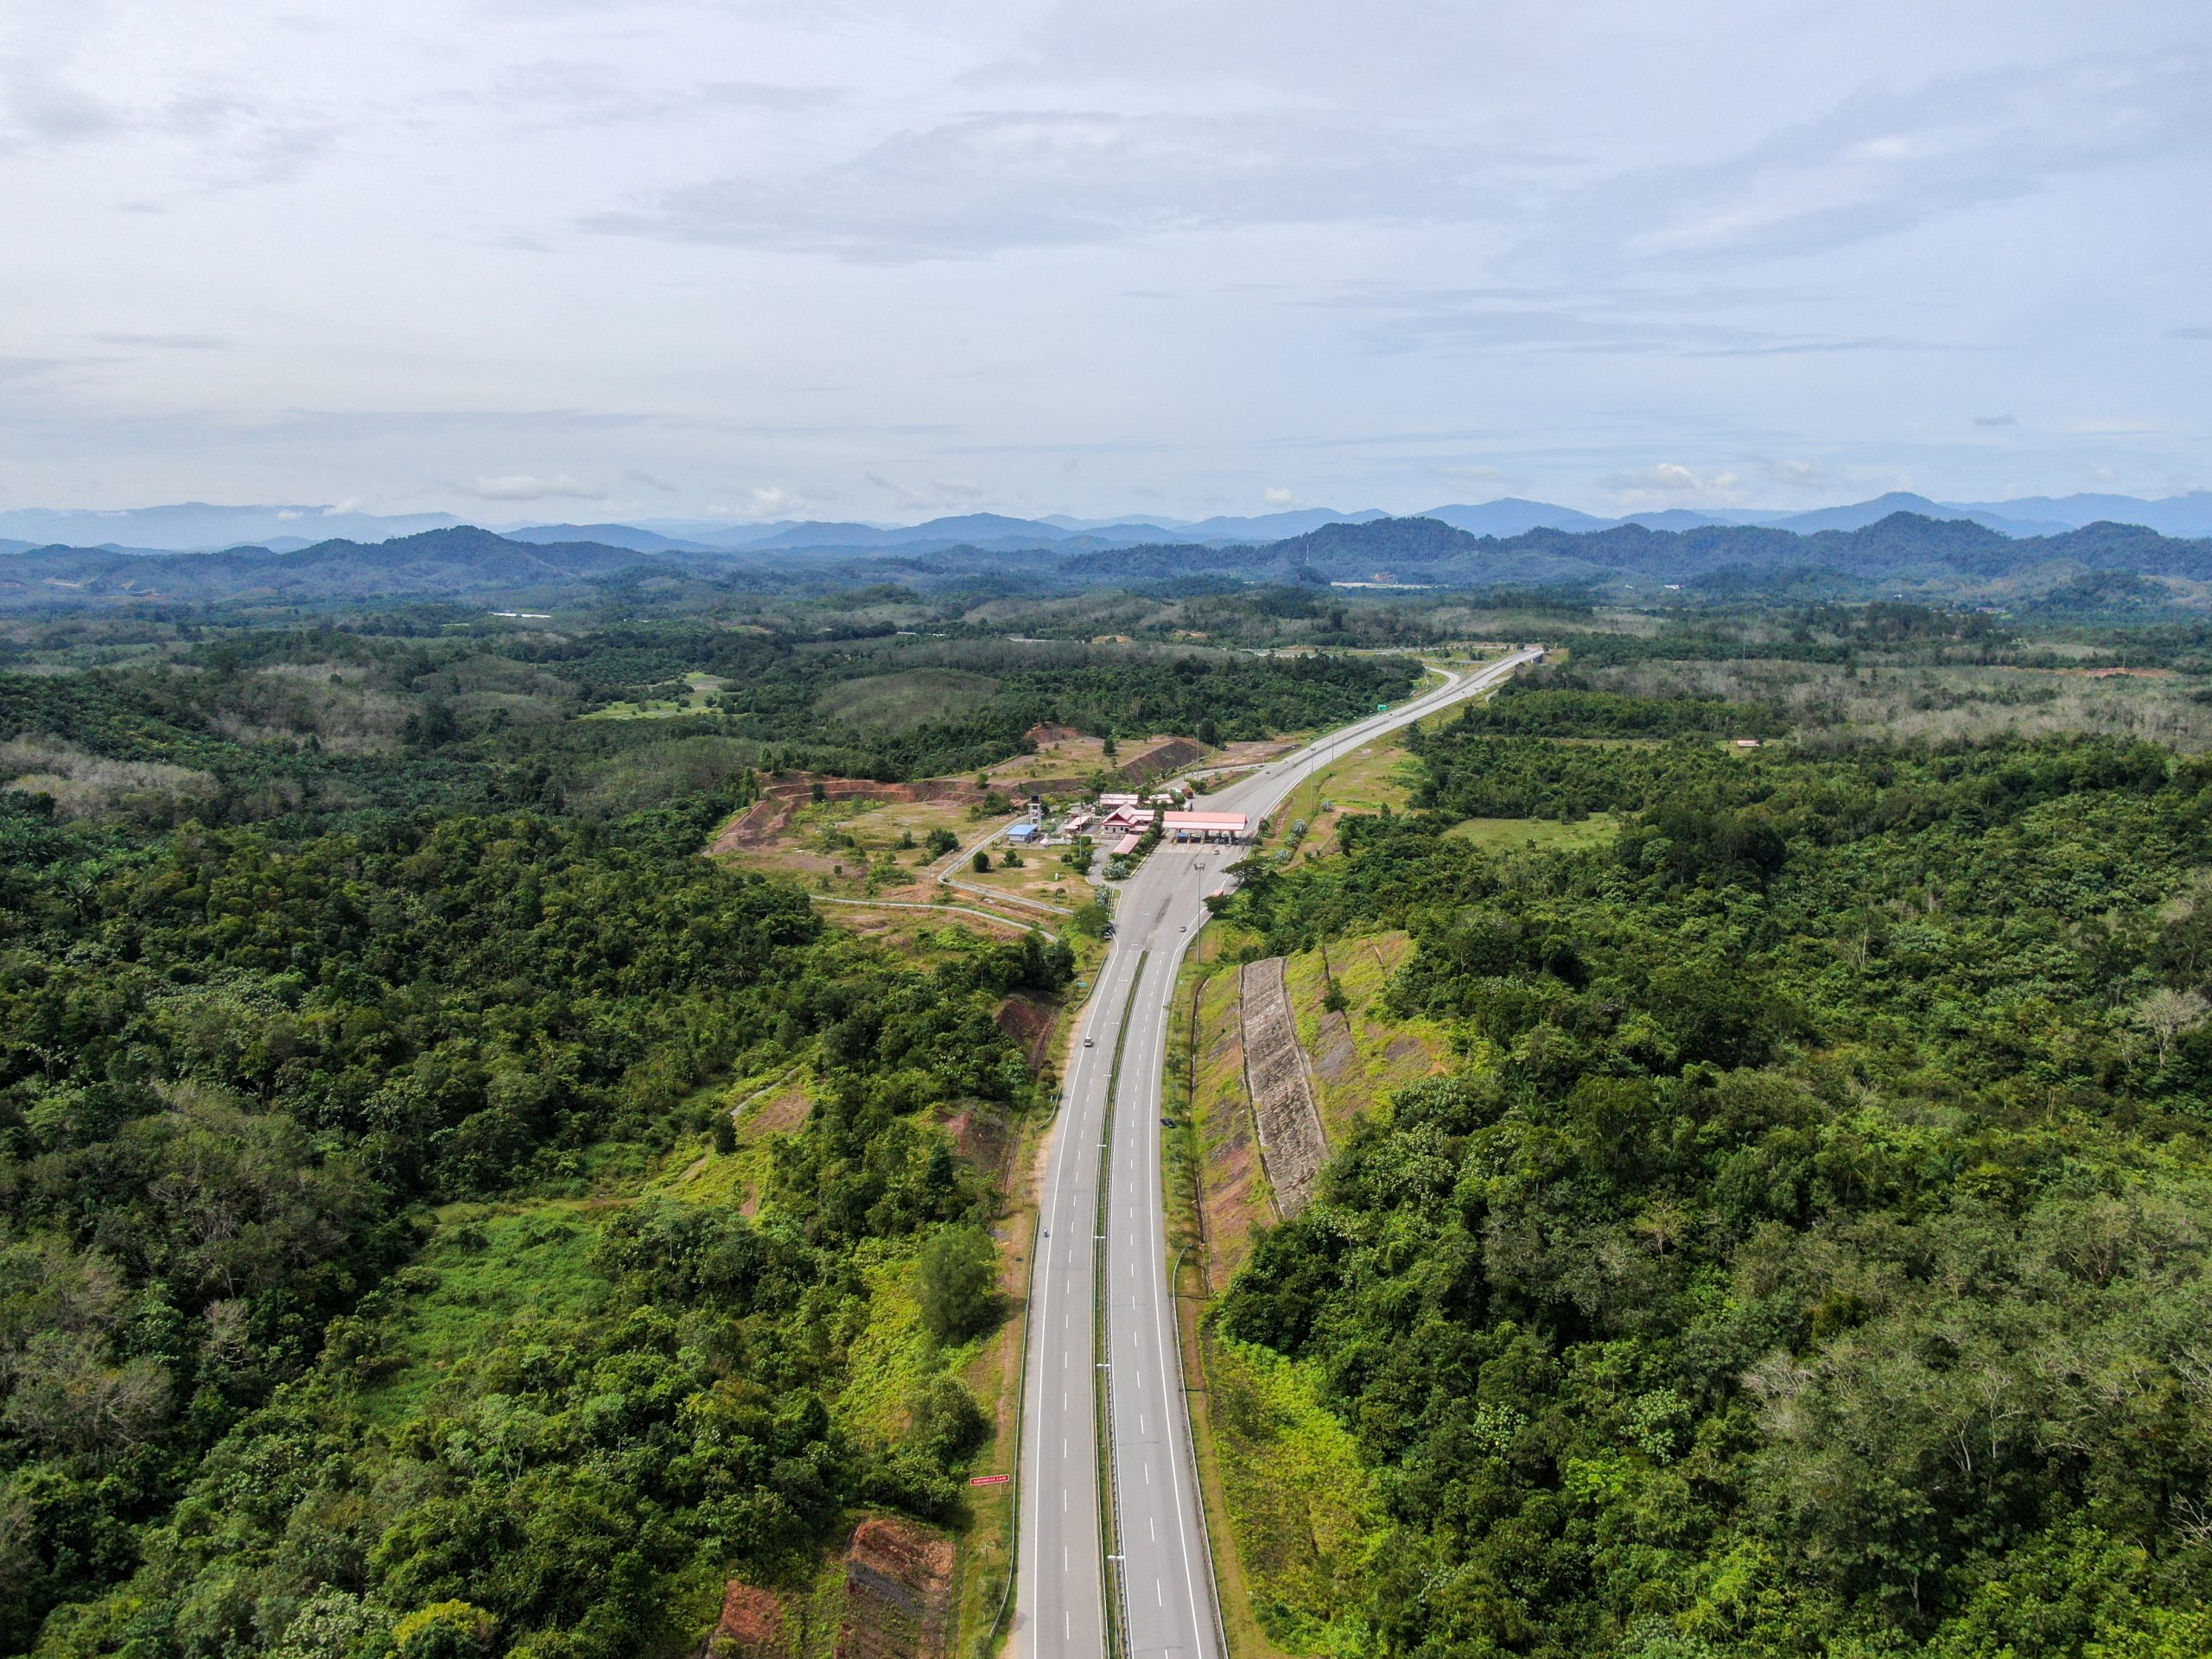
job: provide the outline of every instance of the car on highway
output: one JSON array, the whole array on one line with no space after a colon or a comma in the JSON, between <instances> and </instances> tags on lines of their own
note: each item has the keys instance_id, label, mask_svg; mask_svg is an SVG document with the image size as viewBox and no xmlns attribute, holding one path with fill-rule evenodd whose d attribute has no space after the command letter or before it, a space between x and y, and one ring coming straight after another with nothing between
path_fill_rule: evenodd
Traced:
<instances>
[{"instance_id":1,"label":"car on highway","mask_svg":"<svg viewBox=\"0 0 2212 1659\"><path fill-rule=\"evenodd\" d=\"M1095 1037L1086 1035L1083 1040L1083 1046L1087 1048L1095 1046Z\"/></svg>"}]
</instances>

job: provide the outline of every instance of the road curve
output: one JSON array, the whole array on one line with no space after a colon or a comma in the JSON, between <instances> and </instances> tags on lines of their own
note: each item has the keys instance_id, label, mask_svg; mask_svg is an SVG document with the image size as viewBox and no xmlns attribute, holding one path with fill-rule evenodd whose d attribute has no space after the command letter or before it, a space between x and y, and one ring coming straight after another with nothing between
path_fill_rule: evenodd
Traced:
<instances>
[{"instance_id":1,"label":"road curve","mask_svg":"<svg viewBox=\"0 0 2212 1659\"><path fill-rule=\"evenodd\" d=\"M1020 1659L1224 1659L1196 1477L1164 1240L1160 1114L1170 1001L1180 959L1238 849L1161 844L1125 886L1116 907L1116 935L1088 1008L1046 1168L1030 1300L1014 1633ZM1501 682L1538 655L1533 648L1471 671L1446 671L1446 683L1332 734L1205 799L1208 809L1265 817L1301 781L1351 748Z\"/></svg>"}]
</instances>

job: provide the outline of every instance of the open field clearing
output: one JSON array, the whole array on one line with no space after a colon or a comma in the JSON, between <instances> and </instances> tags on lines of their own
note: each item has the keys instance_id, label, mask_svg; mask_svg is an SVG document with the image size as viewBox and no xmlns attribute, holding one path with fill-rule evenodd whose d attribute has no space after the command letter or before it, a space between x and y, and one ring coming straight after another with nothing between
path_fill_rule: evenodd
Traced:
<instances>
[{"instance_id":1,"label":"open field clearing","mask_svg":"<svg viewBox=\"0 0 2212 1659\"><path fill-rule=\"evenodd\" d=\"M1132 787L1136 779L1160 779L1212 757L1214 752L1188 737L1163 734L1117 740L1113 757L1106 756L1103 739L1080 734L1066 728L1042 728L1030 733L1037 751L998 762L979 774L993 787L1025 795L1040 791L1051 798L1067 798L1089 793L1096 785L1109 789Z\"/></svg>"},{"instance_id":2,"label":"open field clearing","mask_svg":"<svg viewBox=\"0 0 2212 1659\"><path fill-rule=\"evenodd\" d=\"M985 893L1010 895L1070 909L1091 901L1092 889L1084 872L1071 868L1063 860L1066 847L1041 847L1013 854L1022 861L1019 868L1007 868L1008 844L1002 839L987 849L993 867L983 874L974 871L969 863L957 857L950 863L950 873L961 885L960 891L971 896Z\"/></svg>"},{"instance_id":3,"label":"open field clearing","mask_svg":"<svg viewBox=\"0 0 2212 1659\"><path fill-rule=\"evenodd\" d=\"M1460 822L1444 832L1451 838L1466 840L1491 851L1548 850L1573 849L1602 844L1617 834L1618 822L1611 813L1595 813L1582 821L1565 823L1535 818L1474 818Z\"/></svg>"},{"instance_id":4,"label":"open field clearing","mask_svg":"<svg viewBox=\"0 0 2212 1659\"><path fill-rule=\"evenodd\" d=\"M1344 815L1408 810L1420 783L1420 765L1408 747L1404 731L1352 750L1301 783L1271 817L1267 848L1281 848L1294 823L1303 821L1307 827L1298 849L1305 859L1331 856L1338 850L1338 829ZM1494 659L1496 652L1478 652L1448 660L1463 668ZM1427 729L1458 716L1456 711L1431 716L1418 724ZM1433 673L1425 677L1425 684L1442 677Z\"/></svg>"},{"instance_id":5,"label":"open field clearing","mask_svg":"<svg viewBox=\"0 0 2212 1659\"><path fill-rule=\"evenodd\" d=\"M1010 921L1037 925L1044 916L1038 904L1069 912L1092 901L1086 874L1064 862L1066 845L1016 849L997 834L1020 821L1020 808L1030 792L1044 793L1049 809L1082 798L1094 781L1131 786L1107 771L1101 742L1059 728L1040 728L1032 734L1039 752L992 769L984 780L947 777L908 785L836 779L771 785L771 795L722 825L710 849L746 866L787 874L813 892L842 900L930 905L949 896L943 874L960 884L949 893L959 902L1001 903ZM1211 752L1186 738L1159 737L1120 745L1115 766L1163 779L1196 760L1248 766L1284 752L1284 741L1243 742ZM980 842L991 868L976 872L971 860ZM954 851L931 850L946 836L957 842Z\"/></svg>"},{"instance_id":6,"label":"open field clearing","mask_svg":"<svg viewBox=\"0 0 2212 1659\"><path fill-rule=\"evenodd\" d=\"M1393 741L1353 751L1342 760L1300 785L1273 817L1271 845L1281 846L1294 823L1302 820L1308 825L1299 851L1306 858L1325 857L1338 850L1338 826L1344 815L1405 810L1418 782L1417 763L1400 742Z\"/></svg>"},{"instance_id":7,"label":"open field clearing","mask_svg":"<svg viewBox=\"0 0 2212 1659\"><path fill-rule=\"evenodd\" d=\"M981 795L953 780L945 780L952 791L943 798L912 799L916 786L839 783L838 787L868 791L819 800L763 801L723 827L711 850L745 867L778 872L798 880L807 890L844 899L931 906L944 899L989 905L989 893L950 889L935 877L948 869L980 887L995 881L996 890L1045 897L1057 877L1074 875L1058 862L1058 849L1024 854L1024 868L979 877L969 866L969 850L1015 820L1012 811L980 814ZM931 836L955 837L957 849L949 854L931 852ZM1009 905L1008 919L1025 924L1039 920L1038 912ZM842 907L833 919L840 925L854 925ZM989 849L995 866L1001 846L995 842Z\"/></svg>"},{"instance_id":8,"label":"open field clearing","mask_svg":"<svg viewBox=\"0 0 2212 1659\"><path fill-rule=\"evenodd\" d=\"M713 697L724 688L725 681L715 675L694 671L682 677L687 690L682 698L655 698L639 702L617 701L579 717L585 720L667 719L686 715L707 713L714 707Z\"/></svg>"},{"instance_id":9,"label":"open field clearing","mask_svg":"<svg viewBox=\"0 0 2212 1659\"><path fill-rule=\"evenodd\" d=\"M1344 1611L1361 1606L1363 1582L1387 1535L1386 1518L1372 1474L1361 1467L1353 1435L1327 1407L1325 1382L1316 1367L1295 1364L1262 1348L1230 1343L1209 1333L1203 1338L1202 1369L1215 1468L1209 1485L1234 1537L1250 1623L1274 1650L1295 1654L1340 1654L1363 1651L1372 1638L1363 1619Z\"/></svg>"}]
</instances>

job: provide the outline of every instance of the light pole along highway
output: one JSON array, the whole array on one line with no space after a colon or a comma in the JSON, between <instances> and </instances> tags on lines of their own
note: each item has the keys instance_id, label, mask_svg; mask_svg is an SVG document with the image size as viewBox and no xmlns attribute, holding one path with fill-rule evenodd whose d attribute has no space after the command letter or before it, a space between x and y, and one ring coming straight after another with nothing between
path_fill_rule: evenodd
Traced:
<instances>
[{"instance_id":1,"label":"light pole along highway","mask_svg":"<svg viewBox=\"0 0 2212 1659\"><path fill-rule=\"evenodd\" d=\"M1116 909L1116 933L1089 1006L1046 1166L1028 1313L1014 1638L1022 1659L1224 1659L1193 1457L1164 1237L1160 1115L1168 1011L1179 962L1238 849L1164 843L1126 884ZM1498 683L1541 654L1534 646L1472 670L1445 670L1446 683L1327 736L1206 798L1207 810L1244 813L1255 823L1338 754Z\"/></svg>"}]
</instances>

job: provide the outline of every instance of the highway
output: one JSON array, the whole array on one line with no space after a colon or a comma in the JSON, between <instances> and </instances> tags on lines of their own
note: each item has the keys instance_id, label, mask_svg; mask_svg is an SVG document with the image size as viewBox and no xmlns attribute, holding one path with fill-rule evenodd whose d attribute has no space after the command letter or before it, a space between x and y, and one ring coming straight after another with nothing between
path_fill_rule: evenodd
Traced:
<instances>
[{"instance_id":1,"label":"highway","mask_svg":"<svg viewBox=\"0 0 2212 1659\"><path fill-rule=\"evenodd\" d=\"M1192 1452L1166 1255L1160 1116L1169 1007L1180 958L1206 917L1204 898L1229 884L1224 873L1246 849L1162 842L1123 887L1116 906L1116 935L1090 1000L1046 1170L1029 1308L1014 1632L1020 1659L1224 1659ZM1266 817L1306 778L1363 743L1494 685L1536 657L1533 648L1471 671L1450 671L1446 684L1336 732L1203 800L1204 810Z\"/></svg>"}]
</instances>

